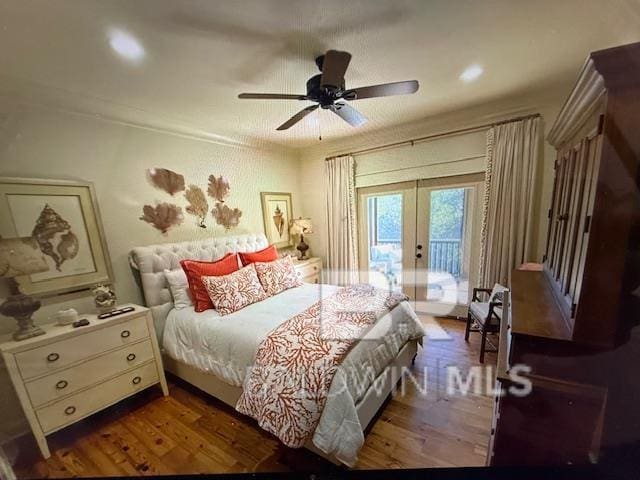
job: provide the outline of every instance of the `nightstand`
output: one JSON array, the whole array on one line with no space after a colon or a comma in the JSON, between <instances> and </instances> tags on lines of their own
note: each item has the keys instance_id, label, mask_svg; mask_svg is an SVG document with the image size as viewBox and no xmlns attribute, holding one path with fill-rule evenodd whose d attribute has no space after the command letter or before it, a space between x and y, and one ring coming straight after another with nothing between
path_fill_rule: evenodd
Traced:
<instances>
[{"instance_id":1,"label":"nightstand","mask_svg":"<svg viewBox=\"0 0 640 480\"><path fill-rule=\"evenodd\" d=\"M322 260L318 257L312 257L301 261L299 260L294 260L294 265L299 276L305 283L321 283L322 279Z\"/></svg>"},{"instance_id":2,"label":"nightstand","mask_svg":"<svg viewBox=\"0 0 640 480\"><path fill-rule=\"evenodd\" d=\"M50 457L46 436L78 421L150 386L160 383L164 396L169 395L151 312L147 308L129 304L120 307L132 306L134 311L100 321L96 315L81 315L90 321L89 325L76 328L54 324L43 326L46 334L23 341L11 341L0 345L0 349L19 400L44 458Z\"/></svg>"}]
</instances>

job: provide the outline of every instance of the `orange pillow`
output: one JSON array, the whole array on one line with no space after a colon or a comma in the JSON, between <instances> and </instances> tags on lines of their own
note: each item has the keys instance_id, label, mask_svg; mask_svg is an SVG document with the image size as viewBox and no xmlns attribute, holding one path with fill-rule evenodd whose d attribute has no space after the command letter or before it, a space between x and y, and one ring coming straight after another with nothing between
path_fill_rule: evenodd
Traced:
<instances>
[{"instance_id":1,"label":"orange pillow","mask_svg":"<svg viewBox=\"0 0 640 480\"><path fill-rule=\"evenodd\" d=\"M206 262L191 260L182 260L180 263L186 274L194 306L196 312L200 312L214 308L208 293L201 280L201 276L220 276L227 275L239 270L237 254L231 252L215 262Z\"/></svg>"},{"instance_id":2,"label":"orange pillow","mask_svg":"<svg viewBox=\"0 0 640 480\"><path fill-rule=\"evenodd\" d=\"M275 245L271 245L260 251L243 253L241 251L239 254L242 265L245 266L251 263L260 262L270 262L278 259L278 253Z\"/></svg>"}]
</instances>

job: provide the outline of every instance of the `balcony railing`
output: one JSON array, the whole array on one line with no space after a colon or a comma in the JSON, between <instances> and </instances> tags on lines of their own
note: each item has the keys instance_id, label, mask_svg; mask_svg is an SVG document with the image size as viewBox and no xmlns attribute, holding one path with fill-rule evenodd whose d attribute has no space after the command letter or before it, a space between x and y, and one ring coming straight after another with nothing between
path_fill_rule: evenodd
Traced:
<instances>
[{"instance_id":1,"label":"balcony railing","mask_svg":"<svg viewBox=\"0 0 640 480\"><path fill-rule=\"evenodd\" d=\"M433 272L445 272L450 273L456 279L460 277L462 264L461 239L439 239L437 240L430 240L429 245L429 270Z\"/></svg>"},{"instance_id":2,"label":"balcony railing","mask_svg":"<svg viewBox=\"0 0 640 480\"><path fill-rule=\"evenodd\" d=\"M447 272L457 279L459 278L462 272L462 247L460 239L440 239L436 240L430 240L429 245L429 263L428 267L430 272ZM395 245L399 250L403 247L400 239L386 239L382 240L378 239L377 245ZM394 262L388 261L389 269ZM385 261L380 261L376 263L385 263Z\"/></svg>"}]
</instances>

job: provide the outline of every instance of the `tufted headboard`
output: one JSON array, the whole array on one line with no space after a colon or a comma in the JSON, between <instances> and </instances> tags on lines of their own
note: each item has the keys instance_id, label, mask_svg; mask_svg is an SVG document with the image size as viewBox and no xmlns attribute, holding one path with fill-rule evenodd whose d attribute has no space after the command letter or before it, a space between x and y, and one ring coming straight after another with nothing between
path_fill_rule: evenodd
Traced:
<instances>
[{"instance_id":1,"label":"tufted headboard","mask_svg":"<svg viewBox=\"0 0 640 480\"><path fill-rule=\"evenodd\" d=\"M139 274L146 305L151 309L157 333L161 340L167 315L173 306L173 300L164 275L164 270L180 268L179 262L184 259L195 259L203 261L215 261L229 252L251 252L263 249L269 245L264 234L245 234L236 236L216 237L202 240L152 245L134 248L130 254L130 262L132 266Z\"/></svg>"}]
</instances>

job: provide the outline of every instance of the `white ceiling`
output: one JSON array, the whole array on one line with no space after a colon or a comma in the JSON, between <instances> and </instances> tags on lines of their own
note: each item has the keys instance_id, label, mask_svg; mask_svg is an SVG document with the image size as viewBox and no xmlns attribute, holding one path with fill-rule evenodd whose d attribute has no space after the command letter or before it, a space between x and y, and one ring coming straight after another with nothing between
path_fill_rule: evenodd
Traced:
<instances>
[{"instance_id":1,"label":"white ceiling","mask_svg":"<svg viewBox=\"0 0 640 480\"><path fill-rule=\"evenodd\" d=\"M309 102L238 100L238 92L305 93L305 81L317 72L313 58L329 48L347 50L354 56L346 76L347 88L417 78L421 89L414 95L352 102L370 121L357 132L377 130L505 96L558 87L564 88L573 81L588 51L640 40L640 2L636 0L436 0L353 1L215 0L5 0L0 3L0 94L133 122L237 141L301 148L318 144L318 116L314 113L288 131L279 132L274 129ZM135 64L117 56L109 47L107 32L117 27L138 38L147 53L143 60ZM327 111L319 113L323 139L338 139L355 133L353 128ZM464 83L457 77L474 62L483 66L485 73L474 83Z\"/></svg>"}]
</instances>

